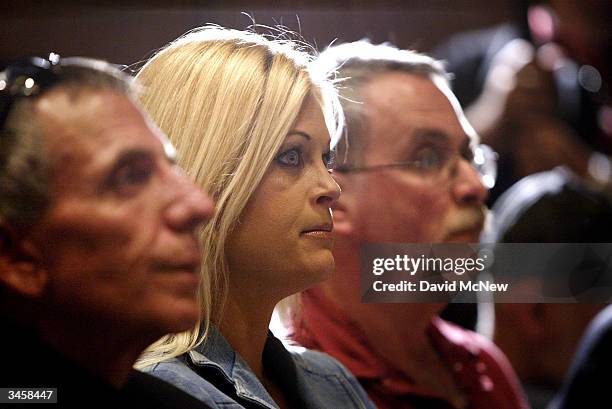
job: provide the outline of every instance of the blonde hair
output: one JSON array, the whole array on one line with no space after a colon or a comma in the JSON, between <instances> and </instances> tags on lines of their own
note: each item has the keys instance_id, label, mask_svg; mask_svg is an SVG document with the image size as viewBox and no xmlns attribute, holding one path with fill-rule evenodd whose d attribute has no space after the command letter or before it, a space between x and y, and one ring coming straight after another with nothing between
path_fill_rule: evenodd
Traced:
<instances>
[{"instance_id":1,"label":"blonde hair","mask_svg":"<svg viewBox=\"0 0 612 409\"><path fill-rule=\"evenodd\" d=\"M227 291L228 271L225 255L226 240L249 199L260 182L297 117L306 98L312 94L321 104L334 147L340 135L343 119L338 98L328 73L310 70L312 57L303 50L305 44L244 31L226 29L216 26L205 26L191 31L168 45L149 60L137 75L143 87L141 102L152 118L176 146L179 164L193 180L216 200L216 213L200 234L203 250L200 288L198 295L202 313L200 326L184 333L167 335L147 349L137 364L141 368L189 351L205 339L209 322L220 321Z\"/></svg>"}]
</instances>

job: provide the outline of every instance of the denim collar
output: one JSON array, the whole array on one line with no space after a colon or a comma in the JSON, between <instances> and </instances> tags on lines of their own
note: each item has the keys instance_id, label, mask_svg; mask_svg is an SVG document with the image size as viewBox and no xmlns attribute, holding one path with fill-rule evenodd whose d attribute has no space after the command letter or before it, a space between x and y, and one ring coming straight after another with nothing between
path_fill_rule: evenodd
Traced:
<instances>
[{"instance_id":1,"label":"denim collar","mask_svg":"<svg viewBox=\"0 0 612 409\"><path fill-rule=\"evenodd\" d=\"M211 324L209 328L209 332L205 342L202 343L188 353L189 358L194 367L214 371L217 375L221 375L225 382L224 387L232 386L238 397L256 402L267 408L278 408L264 387L247 364L238 353L234 350L223 336L216 326ZM272 336L269 332L268 337Z\"/></svg>"}]
</instances>

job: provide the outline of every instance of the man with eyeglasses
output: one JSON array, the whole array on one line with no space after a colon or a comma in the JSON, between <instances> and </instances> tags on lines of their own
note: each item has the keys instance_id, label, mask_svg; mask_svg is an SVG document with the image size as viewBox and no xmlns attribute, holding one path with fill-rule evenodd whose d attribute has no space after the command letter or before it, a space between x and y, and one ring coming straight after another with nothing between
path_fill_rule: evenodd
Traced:
<instances>
[{"instance_id":1,"label":"man with eyeglasses","mask_svg":"<svg viewBox=\"0 0 612 409\"><path fill-rule=\"evenodd\" d=\"M196 296L200 255L195 229L213 214L213 201L190 182L174 165L174 150L165 137L154 128L135 102L132 80L105 62L79 58L61 60L54 54L49 59L31 58L9 67L0 74L0 304L2 363L0 373L0 406L21 403L57 403L52 407L86 407L200 408L206 406L175 387L131 368L143 350L163 335L187 330L197 323L200 311Z\"/></svg>"},{"instance_id":2,"label":"man with eyeglasses","mask_svg":"<svg viewBox=\"0 0 612 409\"><path fill-rule=\"evenodd\" d=\"M456 99L450 90L446 73L440 63L424 55L398 49L388 44L374 45L364 40L329 48L318 58L323 70L339 65L340 90L346 121L346 134L337 151L338 161L334 174L344 193L333 209L334 220L336 272L330 280L302 295L300 310L294 318L290 337L306 347L319 349L336 357L355 374L379 408L525 408L526 404L515 375L502 353L485 338L438 318L445 304L363 304L360 299L360 246L365 243L477 243L485 220L484 200L495 181L494 153L487 147L479 145L477 136L466 120Z\"/></svg>"}]
</instances>

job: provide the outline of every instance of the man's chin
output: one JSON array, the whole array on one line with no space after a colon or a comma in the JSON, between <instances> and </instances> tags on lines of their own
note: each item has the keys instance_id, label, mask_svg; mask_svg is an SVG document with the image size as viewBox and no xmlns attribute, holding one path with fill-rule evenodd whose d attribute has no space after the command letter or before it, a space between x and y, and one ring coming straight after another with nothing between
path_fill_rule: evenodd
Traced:
<instances>
[{"instance_id":1,"label":"man's chin","mask_svg":"<svg viewBox=\"0 0 612 409\"><path fill-rule=\"evenodd\" d=\"M159 316L159 324L164 326L164 333L177 333L187 331L192 329L199 323L200 317L200 308L196 301L182 301L176 305L172 310L168 309L163 316Z\"/></svg>"}]
</instances>

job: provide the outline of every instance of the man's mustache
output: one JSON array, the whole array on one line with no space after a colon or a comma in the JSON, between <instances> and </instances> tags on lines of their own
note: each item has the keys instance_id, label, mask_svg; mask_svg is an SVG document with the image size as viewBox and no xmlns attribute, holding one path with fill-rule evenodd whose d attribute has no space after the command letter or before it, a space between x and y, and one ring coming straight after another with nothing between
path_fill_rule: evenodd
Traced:
<instances>
[{"instance_id":1,"label":"man's mustache","mask_svg":"<svg viewBox=\"0 0 612 409\"><path fill-rule=\"evenodd\" d=\"M448 235L452 235L475 230L481 230L484 226L485 217L488 210L485 206L471 206L460 209L461 210L454 215L452 219L448 220L447 225Z\"/></svg>"}]
</instances>

